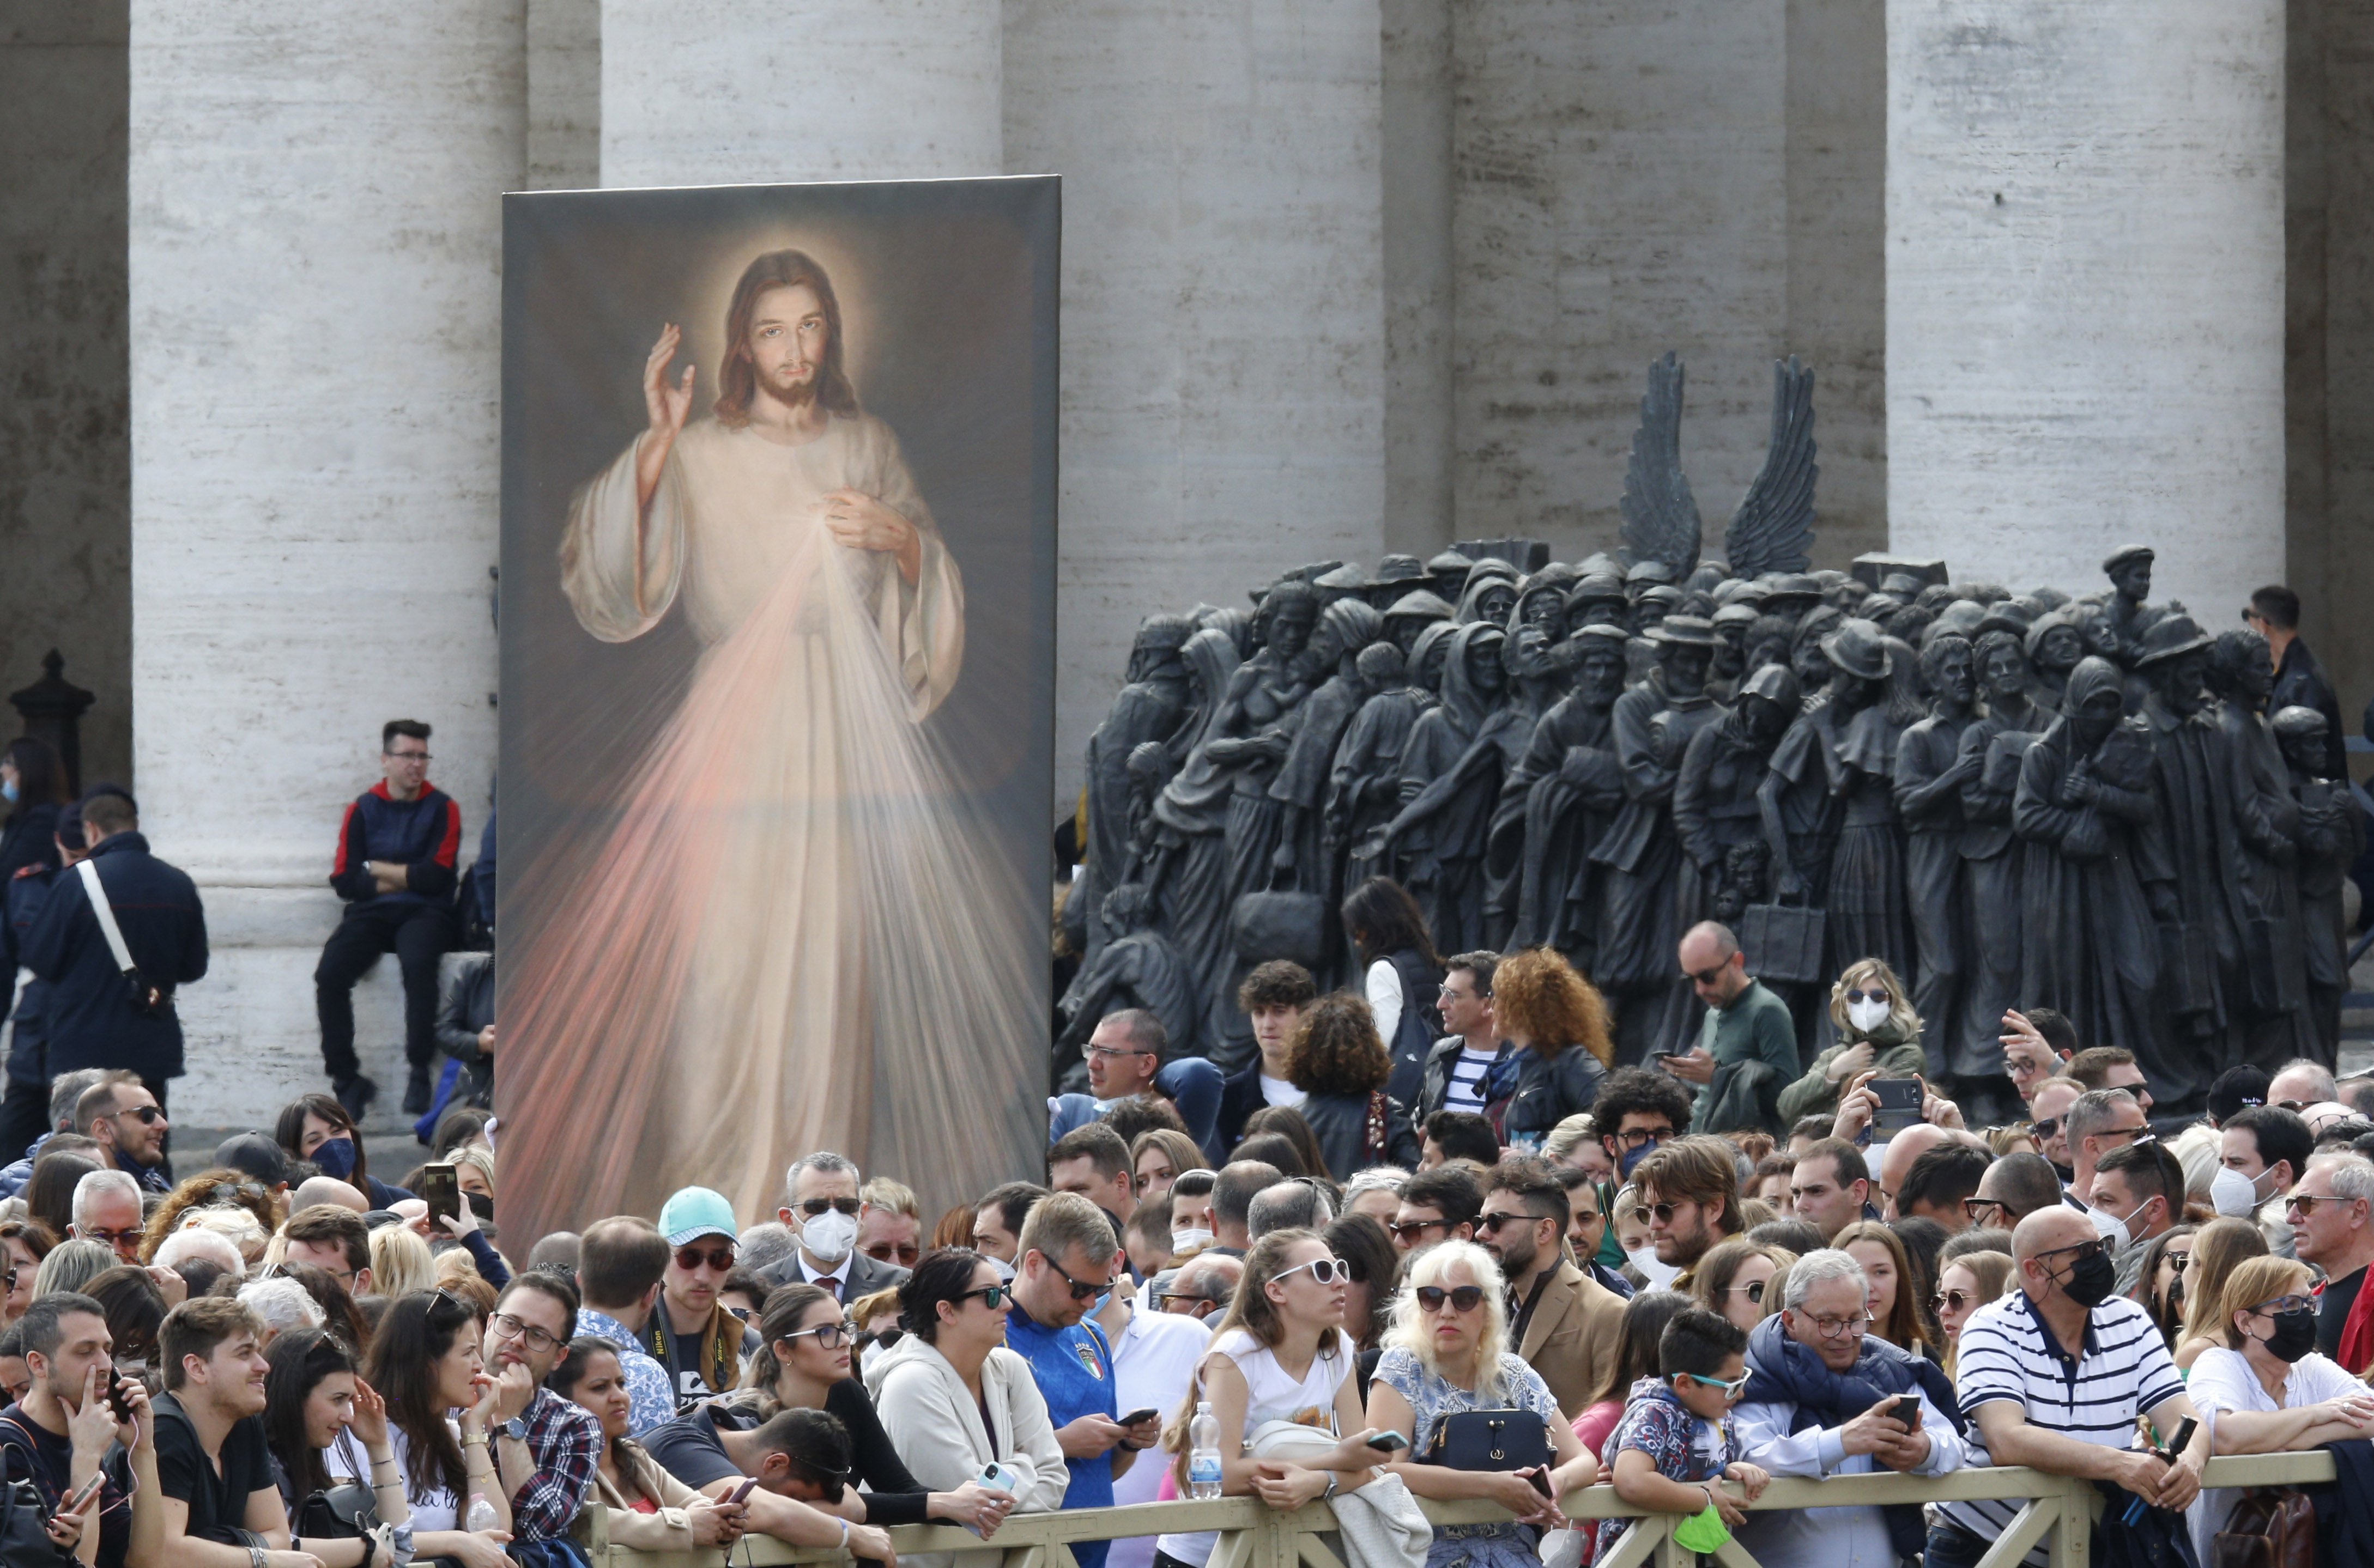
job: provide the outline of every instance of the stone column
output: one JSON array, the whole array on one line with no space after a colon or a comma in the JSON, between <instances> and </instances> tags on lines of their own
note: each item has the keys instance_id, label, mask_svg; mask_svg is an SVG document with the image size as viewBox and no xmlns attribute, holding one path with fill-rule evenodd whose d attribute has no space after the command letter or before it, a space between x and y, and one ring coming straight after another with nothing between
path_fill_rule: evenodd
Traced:
<instances>
[{"instance_id":1,"label":"stone column","mask_svg":"<svg viewBox=\"0 0 2374 1568\"><path fill-rule=\"evenodd\" d=\"M433 780L461 802L467 850L485 822L494 755L495 644L488 571L497 559L499 194L524 179L523 0L464 0L431 7L323 0L135 0L131 37L129 213L135 750L142 823L159 853L193 872L206 901L214 945L211 974L182 996L192 1071L172 1104L184 1126L248 1126L293 1092L323 1086L310 975L339 908L326 883L343 806L377 778L381 723L405 715L435 724ZM391 1107L404 1088L396 984L390 961L364 987L358 1042Z\"/></svg>"},{"instance_id":2,"label":"stone column","mask_svg":"<svg viewBox=\"0 0 2374 1568\"><path fill-rule=\"evenodd\" d=\"M1958 576L2086 591L2104 586L2098 562L2118 543L2143 539L2159 550L2154 597L2181 599L2206 626L2229 626L2242 594L2285 569L2285 6L2276 0L1888 0L1887 466L1892 549L1945 557Z\"/></svg>"},{"instance_id":3,"label":"stone column","mask_svg":"<svg viewBox=\"0 0 2374 1568\"><path fill-rule=\"evenodd\" d=\"M1000 175L1000 8L997 0L805 0L793 6L754 0L602 0L600 38L601 181L608 187Z\"/></svg>"},{"instance_id":4,"label":"stone column","mask_svg":"<svg viewBox=\"0 0 2374 1568\"><path fill-rule=\"evenodd\" d=\"M1005 149L1009 172L1064 174L1061 648L1057 697L1059 802L1078 790L1081 748L1120 683L1131 638L1143 615L1197 603L1247 606L1247 591L1293 565L1331 556L1376 565L1384 505L1384 301L1381 254L1381 15L1378 0L1177 0L1086 6L1048 0L1017 0L1006 8Z\"/></svg>"}]
</instances>

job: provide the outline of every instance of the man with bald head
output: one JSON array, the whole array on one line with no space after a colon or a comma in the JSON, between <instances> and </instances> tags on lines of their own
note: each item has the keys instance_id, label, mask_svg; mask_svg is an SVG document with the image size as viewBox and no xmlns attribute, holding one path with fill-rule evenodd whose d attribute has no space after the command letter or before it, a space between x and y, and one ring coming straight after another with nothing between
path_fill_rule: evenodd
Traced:
<instances>
[{"instance_id":1,"label":"man with bald head","mask_svg":"<svg viewBox=\"0 0 2374 1568\"><path fill-rule=\"evenodd\" d=\"M1884 1219L1891 1223L1899 1217L1896 1199L1905 1176L1916 1159L1932 1149L1954 1140L1950 1129L1931 1122L1920 1122L1896 1134L1882 1146L1877 1195Z\"/></svg>"},{"instance_id":2,"label":"man with bald head","mask_svg":"<svg viewBox=\"0 0 2374 1568\"><path fill-rule=\"evenodd\" d=\"M2010 1231L2029 1215L2062 1203L2062 1184L2048 1160L2040 1154L2016 1153L1992 1162L1981 1177L1976 1194L1964 1204L1974 1226Z\"/></svg>"},{"instance_id":3,"label":"man with bald head","mask_svg":"<svg viewBox=\"0 0 2374 1568\"><path fill-rule=\"evenodd\" d=\"M326 1176L313 1176L298 1186L290 1204L291 1213L324 1203L348 1209L358 1214L369 1212L370 1206L368 1198L356 1187L336 1178Z\"/></svg>"},{"instance_id":4,"label":"man with bald head","mask_svg":"<svg viewBox=\"0 0 2374 1568\"><path fill-rule=\"evenodd\" d=\"M1786 1002L1747 974L1745 961L1734 933L1718 922L1705 921L1690 928L1679 943L1678 959L1685 977L1707 1010L1696 1047L1687 1053L1663 1059L1674 1076L1698 1086L1690 1125L1698 1132L1727 1132L1738 1129L1707 1125L1714 1106L1712 1082L1720 1067L1752 1061L1764 1061L1776 1074L1771 1094L1764 1097L1766 1106L1801 1072L1794 1026ZM1761 1129L1779 1136L1786 1128L1777 1120Z\"/></svg>"},{"instance_id":5,"label":"man with bald head","mask_svg":"<svg viewBox=\"0 0 2374 1568\"><path fill-rule=\"evenodd\" d=\"M2264 1103L2303 1115L2309 1106L2339 1099L2334 1073L2310 1059L2296 1059L2285 1064L2269 1082Z\"/></svg>"},{"instance_id":6,"label":"man with bald head","mask_svg":"<svg viewBox=\"0 0 2374 1568\"><path fill-rule=\"evenodd\" d=\"M2028 1467L2050 1474L2111 1481L2157 1506L2180 1512L2196 1497L2212 1437L2204 1424L2173 1464L2133 1445L2137 1414L2149 1413L2156 1431L2171 1433L2193 1410L2164 1341L2143 1306L2114 1293L2115 1267L2091 1221L2079 1211L2055 1205L2021 1220L2013 1235L2016 1288L1971 1315L1957 1341L1957 1398L1994 1465ZM1927 1543L1927 1568L1973 1568L2022 1506L2008 1501L1945 1502ZM2025 1560L2039 1568L2050 1560L2040 1546Z\"/></svg>"},{"instance_id":7,"label":"man with bald head","mask_svg":"<svg viewBox=\"0 0 2374 1568\"><path fill-rule=\"evenodd\" d=\"M2055 1077L2045 1082L2036 1092L2030 1102L2032 1124L2044 1155L2064 1186L2072 1179L2072 1163L2067 1140L2065 1117L2085 1092L2084 1086L2067 1078Z\"/></svg>"}]
</instances>

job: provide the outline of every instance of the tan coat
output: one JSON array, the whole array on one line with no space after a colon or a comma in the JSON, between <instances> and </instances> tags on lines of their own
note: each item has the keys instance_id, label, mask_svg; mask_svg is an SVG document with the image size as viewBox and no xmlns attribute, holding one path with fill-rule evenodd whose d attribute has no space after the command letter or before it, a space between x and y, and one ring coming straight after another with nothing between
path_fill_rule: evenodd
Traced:
<instances>
[{"instance_id":1,"label":"tan coat","mask_svg":"<svg viewBox=\"0 0 2374 1568\"><path fill-rule=\"evenodd\" d=\"M1570 1420L1584 1411L1620 1356L1623 1299L1578 1270L1572 1263L1562 1261L1538 1299L1518 1352L1546 1383L1560 1409Z\"/></svg>"},{"instance_id":2,"label":"tan coat","mask_svg":"<svg viewBox=\"0 0 2374 1568\"><path fill-rule=\"evenodd\" d=\"M701 1495L676 1479L637 1445L629 1465L626 1450L618 1453L622 1476L632 1492L622 1492L596 1470L594 1495L588 1498L587 1509L601 1505L605 1511L609 1543L648 1552L698 1550L684 1509ZM657 1513L641 1513L631 1506L637 1494L658 1505Z\"/></svg>"}]
</instances>

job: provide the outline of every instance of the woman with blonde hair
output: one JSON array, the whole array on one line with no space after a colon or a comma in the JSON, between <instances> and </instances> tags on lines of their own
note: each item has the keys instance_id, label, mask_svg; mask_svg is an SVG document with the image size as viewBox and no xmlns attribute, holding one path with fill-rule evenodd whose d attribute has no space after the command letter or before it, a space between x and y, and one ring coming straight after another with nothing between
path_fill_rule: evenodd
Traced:
<instances>
[{"instance_id":1,"label":"woman with blonde hair","mask_svg":"<svg viewBox=\"0 0 2374 1568\"><path fill-rule=\"evenodd\" d=\"M1287 1077L1306 1096L1299 1109L1328 1164L1322 1174L1343 1180L1362 1168L1384 1163L1414 1168L1422 1153L1405 1106L1385 1092L1393 1063L1364 999L1341 991L1320 998L1304 1010L1286 1047Z\"/></svg>"},{"instance_id":2,"label":"woman with blonde hair","mask_svg":"<svg viewBox=\"0 0 2374 1568\"><path fill-rule=\"evenodd\" d=\"M1535 1528L1555 1528L1567 1522L1556 1500L1595 1481L1598 1466L1562 1415L1544 1380L1510 1346L1503 1277L1489 1254L1472 1242L1452 1240L1413 1256L1396 1296L1369 1402L1371 1423L1410 1435L1411 1447L1387 1466L1419 1497L1449 1502L1477 1500L1496 1503L1518 1516L1514 1522L1436 1527L1428 1568L1467 1562L1477 1568L1516 1568L1537 1563ZM1556 1461L1547 1476L1548 1496L1534 1489L1534 1470L1465 1470L1426 1460L1436 1433L1445 1418L1486 1409L1530 1411L1542 1420Z\"/></svg>"},{"instance_id":3,"label":"woman with blonde hair","mask_svg":"<svg viewBox=\"0 0 2374 1568\"><path fill-rule=\"evenodd\" d=\"M1517 1047L1515 1081L1501 1122L1501 1135L1505 1142L1528 1149L1538 1148L1564 1119L1589 1112L1615 1054L1609 1015L1603 995L1555 950L1535 947L1502 960L1493 977L1494 1020L1501 1035Z\"/></svg>"},{"instance_id":4,"label":"woman with blonde hair","mask_svg":"<svg viewBox=\"0 0 2374 1568\"><path fill-rule=\"evenodd\" d=\"M1885 1223L1861 1220L1843 1228L1831 1244L1849 1254L1863 1269L1868 1289L1869 1332L1901 1349L1937 1359L1938 1352L1917 1296L1910 1262L1900 1239Z\"/></svg>"},{"instance_id":5,"label":"woman with blonde hair","mask_svg":"<svg viewBox=\"0 0 2374 1568\"><path fill-rule=\"evenodd\" d=\"M1787 1270L1796 1258L1788 1251L1742 1237L1722 1241L1705 1252L1692 1276L1690 1293L1696 1304L1722 1316L1745 1332L1779 1309L1786 1281Z\"/></svg>"},{"instance_id":6,"label":"woman with blonde hair","mask_svg":"<svg viewBox=\"0 0 2374 1568\"><path fill-rule=\"evenodd\" d=\"M2205 1351L2227 1341L2216 1316L2216 1301L2229 1274L2245 1260L2269 1256L2270 1248L2261 1229L2249 1218L2225 1216L2203 1224L2192 1238L2191 1255L2184 1281L2185 1307L2172 1359L2180 1371L2188 1372Z\"/></svg>"},{"instance_id":7,"label":"woman with blonde hair","mask_svg":"<svg viewBox=\"0 0 2374 1568\"><path fill-rule=\"evenodd\" d=\"M1868 956L1850 964L1831 988L1827 1012L1839 1042L1821 1052L1805 1074L1780 1090L1777 1110L1784 1126L1808 1115L1835 1115L1845 1086L1862 1073L1875 1070L1886 1076L1910 1076L1929 1071L1921 1040L1922 1024L1906 988L1887 962Z\"/></svg>"},{"instance_id":8,"label":"woman with blonde hair","mask_svg":"<svg viewBox=\"0 0 2374 1568\"><path fill-rule=\"evenodd\" d=\"M2203 1350L2191 1371L2186 1388L2194 1409L2212 1430L2215 1455L2251 1454L2301 1450L2368 1435L2374 1425L2374 1391L2315 1349L2318 1316L2307 1264L2271 1256L2241 1259L2226 1273L2209 1307L2209 1326L2221 1342ZM2204 1562L2240 1494L2238 1488L2204 1489L2188 1515L2196 1548Z\"/></svg>"},{"instance_id":9,"label":"woman with blonde hair","mask_svg":"<svg viewBox=\"0 0 2374 1568\"><path fill-rule=\"evenodd\" d=\"M406 1226L389 1223L370 1233L370 1265L374 1293L392 1299L438 1288L438 1272L428 1243Z\"/></svg>"},{"instance_id":10,"label":"woman with blonde hair","mask_svg":"<svg viewBox=\"0 0 2374 1568\"><path fill-rule=\"evenodd\" d=\"M237 1169L219 1167L205 1170L179 1183L147 1216L140 1253L143 1261L152 1260L156 1249L167 1236L188 1226L194 1215L217 1208L234 1208L251 1216L264 1237L273 1234L286 1217L267 1188Z\"/></svg>"},{"instance_id":11,"label":"woman with blonde hair","mask_svg":"<svg viewBox=\"0 0 2374 1568\"><path fill-rule=\"evenodd\" d=\"M1949 1379L1955 1375L1958 1333L1977 1308L2001 1298L2011 1277L2014 1259L2007 1254L1991 1251L1962 1253L1944 1265L1931 1306L1944 1338L1944 1368Z\"/></svg>"}]
</instances>

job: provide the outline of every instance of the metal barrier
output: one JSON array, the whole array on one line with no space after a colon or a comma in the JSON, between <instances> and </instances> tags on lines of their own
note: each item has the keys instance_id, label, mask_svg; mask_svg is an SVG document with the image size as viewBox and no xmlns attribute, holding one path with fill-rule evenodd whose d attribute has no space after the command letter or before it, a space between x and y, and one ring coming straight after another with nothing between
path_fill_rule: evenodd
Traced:
<instances>
[{"instance_id":1,"label":"metal barrier","mask_svg":"<svg viewBox=\"0 0 2374 1568\"><path fill-rule=\"evenodd\" d=\"M1272 1509L1251 1497L1010 1515L988 1544L956 1526L897 1527L888 1532L899 1553L1004 1550L1000 1568L1076 1568L1072 1543L1192 1531L1221 1532L1208 1568L1346 1568L1322 1538L1336 1528L1331 1507L1320 1502L1290 1514ZM1936 1478L1886 1473L1819 1480L1775 1479L1753 1510L1979 1500L2021 1500L2025 1504L1982 1560L1981 1568L2010 1568L2040 1544L2049 1549L2052 1568L2086 1568L2101 1497L2092 1483L2012 1467L1972 1467ZM1695 1555L1672 1539L1681 1515L1644 1514L1603 1483L1567 1497L1564 1510L1574 1520L1626 1516L1640 1520L1593 1568L1689 1568ZM2219 1487L2313 1484L2336 1479L2332 1455L2320 1450L2213 1459L2204 1484ZM715 1549L654 1554L610 1545L597 1521L585 1542L597 1568L726 1568L726 1553ZM732 1567L848 1562L840 1550L793 1548L769 1538L748 1537L732 1550ZM1423 1502L1425 1513L1439 1525L1483 1523L1511 1516L1493 1504ZM1723 1568L1760 1568L1735 1540L1710 1557Z\"/></svg>"}]
</instances>

